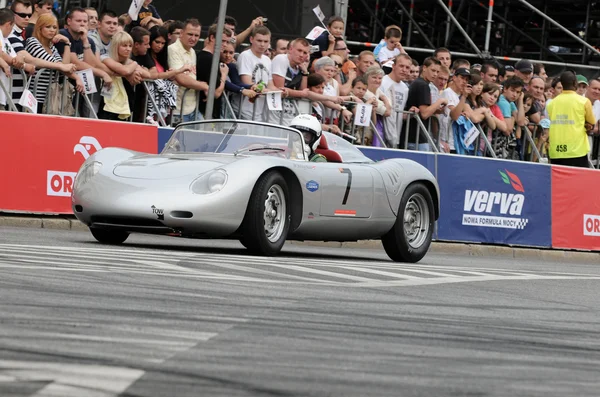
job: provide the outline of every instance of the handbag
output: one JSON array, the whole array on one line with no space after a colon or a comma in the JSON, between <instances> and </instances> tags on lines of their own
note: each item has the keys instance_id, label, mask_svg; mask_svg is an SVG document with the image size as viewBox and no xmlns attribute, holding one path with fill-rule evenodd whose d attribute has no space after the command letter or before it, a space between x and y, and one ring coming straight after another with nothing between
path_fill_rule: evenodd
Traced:
<instances>
[{"instance_id":1,"label":"handbag","mask_svg":"<svg viewBox=\"0 0 600 397\"><path fill-rule=\"evenodd\" d=\"M76 113L73 105L73 99L75 90L73 85L65 78L63 85L57 80L54 81L49 85L46 100L42 109L43 114L70 116L72 116ZM63 106L61 111L61 102L64 98ZM63 86L65 91L63 93Z\"/></svg>"}]
</instances>

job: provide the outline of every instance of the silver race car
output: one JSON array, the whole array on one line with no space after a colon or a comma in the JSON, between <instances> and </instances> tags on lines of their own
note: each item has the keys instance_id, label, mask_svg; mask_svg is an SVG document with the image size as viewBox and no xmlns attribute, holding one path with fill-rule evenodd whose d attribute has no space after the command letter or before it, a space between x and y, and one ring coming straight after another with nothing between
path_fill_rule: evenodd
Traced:
<instances>
[{"instance_id":1,"label":"silver race car","mask_svg":"<svg viewBox=\"0 0 600 397\"><path fill-rule=\"evenodd\" d=\"M329 162L309 162L303 136L297 129L256 122L235 120L210 120L181 124L175 129L161 154L146 154L120 148L105 148L90 156L81 167L76 177L72 197L72 208L77 218L89 227L94 237L101 243L121 244L134 232L198 238L226 238L237 239L254 254L276 255L287 240L350 241L381 238L386 252L394 261L417 262L425 255L430 245L435 220L439 217L439 190L435 177L425 168L412 160L394 159L375 162L366 157L354 146L340 137L324 132L316 152L325 156Z\"/></svg>"}]
</instances>

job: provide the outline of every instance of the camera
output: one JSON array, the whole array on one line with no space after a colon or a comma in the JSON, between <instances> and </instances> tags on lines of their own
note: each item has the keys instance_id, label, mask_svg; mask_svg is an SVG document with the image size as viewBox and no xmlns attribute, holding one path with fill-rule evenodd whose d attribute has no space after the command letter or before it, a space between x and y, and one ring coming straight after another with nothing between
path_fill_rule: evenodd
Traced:
<instances>
[{"instance_id":1,"label":"camera","mask_svg":"<svg viewBox=\"0 0 600 397\"><path fill-rule=\"evenodd\" d=\"M310 53L313 54L313 53L317 53L319 50L320 49L318 45L311 45L310 49Z\"/></svg>"},{"instance_id":2,"label":"camera","mask_svg":"<svg viewBox=\"0 0 600 397\"><path fill-rule=\"evenodd\" d=\"M268 22L268 18L262 18L262 20L263 24L267 24Z\"/></svg>"}]
</instances>

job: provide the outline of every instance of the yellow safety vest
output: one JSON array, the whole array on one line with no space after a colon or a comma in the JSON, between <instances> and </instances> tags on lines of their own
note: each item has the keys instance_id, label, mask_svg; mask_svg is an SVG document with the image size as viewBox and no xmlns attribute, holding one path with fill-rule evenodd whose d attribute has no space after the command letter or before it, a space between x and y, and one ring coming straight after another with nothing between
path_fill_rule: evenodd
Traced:
<instances>
[{"instance_id":1,"label":"yellow safety vest","mask_svg":"<svg viewBox=\"0 0 600 397\"><path fill-rule=\"evenodd\" d=\"M561 94L553 99L547 107L547 112L551 122L549 133L549 159L574 158L581 157L587 155L590 150L589 142L585 128L586 116L586 107L591 114L591 102L585 97L579 95L574 91L566 90Z\"/></svg>"}]
</instances>

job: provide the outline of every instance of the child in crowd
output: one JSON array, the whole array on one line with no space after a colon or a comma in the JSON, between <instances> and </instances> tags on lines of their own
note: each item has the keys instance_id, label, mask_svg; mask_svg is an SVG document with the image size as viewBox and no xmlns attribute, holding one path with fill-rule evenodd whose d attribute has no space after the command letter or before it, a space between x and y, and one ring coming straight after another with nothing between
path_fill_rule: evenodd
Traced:
<instances>
[{"instance_id":1,"label":"child in crowd","mask_svg":"<svg viewBox=\"0 0 600 397\"><path fill-rule=\"evenodd\" d=\"M324 106L320 102L314 101L311 102L312 106L312 115L318 119L322 124L322 130L336 134L340 134L340 130L338 126L334 125L323 124L324 116ZM324 94L326 83L324 76L314 73L307 76L307 87L309 91L322 95Z\"/></svg>"},{"instance_id":2,"label":"child in crowd","mask_svg":"<svg viewBox=\"0 0 600 397\"><path fill-rule=\"evenodd\" d=\"M387 42L386 42L385 38L380 41L373 51L374 54L377 58L381 49L387 46ZM385 37L390 29L397 29L401 31L401 28L397 25L390 25L385 28L384 34L384 38ZM400 50L403 54L405 52L401 46L400 45Z\"/></svg>"},{"instance_id":3,"label":"child in crowd","mask_svg":"<svg viewBox=\"0 0 600 397\"><path fill-rule=\"evenodd\" d=\"M351 97L352 101L360 103L361 102L372 105L373 109L371 115L371 119L374 125L376 122L376 114L375 112L377 104L377 98L374 96L368 99L365 96L368 90L368 78L364 74L363 76L355 78L352 83L352 90ZM354 126L354 130L347 131L355 136L357 139L356 143L367 146L371 146L373 142L373 132L371 127ZM356 113L356 107L353 105L353 112ZM351 125L347 126L351 129Z\"/></svg>"},{"instance_id":4,"label":"child in crowd","mask_svg":"<svg viewBox=\"0 0 600 397\"><path fill-rule=\"evenodd\" d=\"M393 27L386 30L384 41L387 44L378 51L377 59L386 74L390 73L392 69L394 60L403 50L400 43L402 36L402 31L398 28Z\"/></svg>"},{"instance_id":5,"label":"child in crowd","mask_svg":"<svg viewBox=\"0 0 600 397\"><path fill-rule=\"evenodd\" d=\"M325 31L311 43L319 46L319 50L311 55L310 63L312 64L313 61L324 56L328 56L334 52L336 38L343 38L344 30L345 26L342 18L338 16L333 16L328 20L327 27L328 31Z\"/></svg>"}]
</instances>

